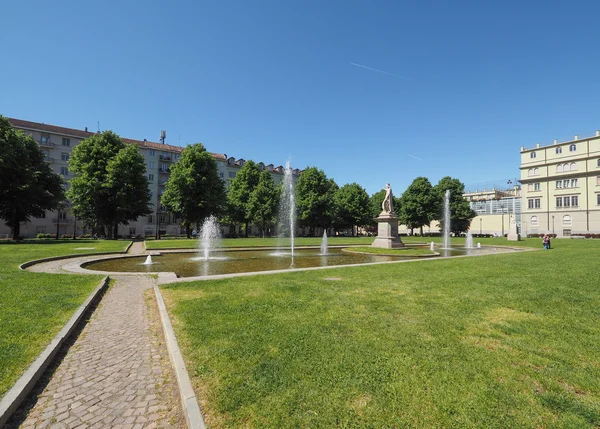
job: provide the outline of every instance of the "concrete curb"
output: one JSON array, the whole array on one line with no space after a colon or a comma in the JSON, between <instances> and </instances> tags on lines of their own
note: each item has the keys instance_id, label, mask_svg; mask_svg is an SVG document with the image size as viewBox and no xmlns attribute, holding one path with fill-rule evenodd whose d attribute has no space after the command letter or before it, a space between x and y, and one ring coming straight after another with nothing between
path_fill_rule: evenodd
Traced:
<instances>
[{"instance_id":1,"label":"concrete curb","mask_svg":"<svg viewBox=\"0 0 600 429\"><path fill-rule=\"evenodd\" d=\"M118 255L127 254L133 243L131 241L124 251L110 252L102 252L82 254L75 254L43 258L26 262L18 266L22 271L29 267L41 263L48 262L65 259L69 259L81 257L93 256L114 255Z\"/></svg>"},{"instance_id":2,"label":"concrete curb","mask_svg":"<svg viewBox=\"0 0 600 429\"><path fill-rule=\"evenodd\" d=\"M108 286L109 277L105 277L100 284L88 297L66 324L45 349L5 395L0 402L0 427L4 426L11 416L31 391L37 382L49 365L65 341L75 329L90 306L100 298L102 294Z\"/></svg>"},{"instance_id":3,"label":"concrete curb","mask_svg":"<svg viewBox=\"0 0 600 429\"><path fill-rule=\"evenodd\" d=\"M190 379L169 318L163 298L157 285L155 283L154 290L159 310L167 347L172 364L175 371L180 393L184 415L189 429L204 429L206 428Z\"/></svg>"}]
</instances>

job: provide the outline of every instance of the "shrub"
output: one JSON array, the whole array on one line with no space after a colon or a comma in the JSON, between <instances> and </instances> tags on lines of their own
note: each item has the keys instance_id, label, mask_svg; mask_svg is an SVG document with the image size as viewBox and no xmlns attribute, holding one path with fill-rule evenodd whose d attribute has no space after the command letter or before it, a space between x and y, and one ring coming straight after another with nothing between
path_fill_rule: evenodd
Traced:
<instances>
[{"instance_id":1,"label":"shrub","mask_svg":"<svg viewBox=\"0 0 600 429\"><path fill-rule=\"evenodd\" d=\"M50 239L54 237L54 235L46 233L38 233L36 237L39 239Z\"/></svg>"}]
</instances>

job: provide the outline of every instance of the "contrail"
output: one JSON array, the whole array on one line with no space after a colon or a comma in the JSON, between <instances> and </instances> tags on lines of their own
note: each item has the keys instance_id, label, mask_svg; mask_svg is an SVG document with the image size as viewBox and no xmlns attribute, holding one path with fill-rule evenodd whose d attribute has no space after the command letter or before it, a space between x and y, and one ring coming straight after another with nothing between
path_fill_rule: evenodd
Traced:
<instances>
[{"instance_id":1,"label":"contrail","mask_svg":"<svg viewBox=\"0 0 600 429\"><path fill-rule=\"evenodd\" d=\"M377 69L366 66L359 64L350 62L351 65L364 68L369 70L397 77L403 77L392 73Z\"/></svg>"},{"instance_id":2,"label":"contrail","mask_svg":"<svg viewBox=\"0 0 600 429\"><path fill-rule=\"evenodd\" d=\"M422 160L422 159L417 157L410 154L407 154L408 156L417 160Z\"/></svg>"}]
</instances>

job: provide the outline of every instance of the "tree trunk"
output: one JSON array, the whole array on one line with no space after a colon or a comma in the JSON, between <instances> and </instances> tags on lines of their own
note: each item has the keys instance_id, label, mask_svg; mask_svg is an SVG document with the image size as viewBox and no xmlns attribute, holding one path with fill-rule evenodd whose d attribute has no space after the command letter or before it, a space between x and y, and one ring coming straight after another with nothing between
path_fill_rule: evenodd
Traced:
<instances>
[{"instance_id":1,"label":"tree trunk","mask_svg":"<svg viewBox=\"0 0 600 429\"><path fill-rule=\"evenodd\" d=\"M245 238L248 238L248 227L249 223L247 222L245 222Z\"/></svg>"},{"instance_id":2,"label":"tree trunk","mask_svg":"<svg viewBox=\"0 0 600 429\"><path fill-rule=\"evenodd\" d=\"M14 240L18 240L20 233L20 222L16 221L13 221L11 226L12 238Z\"/></svg>"},{"instance_id":3,"label":"tree trunk","mask_svg":"<svg viewBox=\"0 0 600 429\"><path fill-rule=\"evenodd\" d=\"M118 238L118 224L115 224L114 227L114 239L117 240Z\"/></svg>"},{"instance_id":4,"label":"tree trunk","mask_svg":"<svg viewBox=\"0 0 600 429\"><path fill-rule=\"evenodd\" d=\"M187 221L184 225L185 225L186 236L188 239L191 238L191 230L190 225Z\"/></svg>"}]
</instances>

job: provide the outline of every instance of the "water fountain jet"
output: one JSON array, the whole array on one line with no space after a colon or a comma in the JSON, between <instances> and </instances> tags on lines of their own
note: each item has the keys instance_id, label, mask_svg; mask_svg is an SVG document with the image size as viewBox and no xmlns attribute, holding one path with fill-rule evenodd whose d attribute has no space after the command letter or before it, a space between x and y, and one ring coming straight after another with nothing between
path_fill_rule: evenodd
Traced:
<instances>
[{"instance_id":1,"label":"water fountain jet","mask_svg":"<svg viewBox=\"0 0 600 429\"><path fill-rule=\"evenodd\" d=\"M204 260L209 260L211 252L216 248L221 237L220 226L215 217L211 215L205 220L200 229L200 246Z\"/></svg>"},{"instance_id":2,"label":"water fountain jet","mask_svg":"<svg viewBox=\"0 0 600 429\"><path fill-rule=\"evenodd\" d=\"M323 233L323 235L320 250L320 255L328 255L328 238L325 230Z\"/></svg>"}]
</instances>

